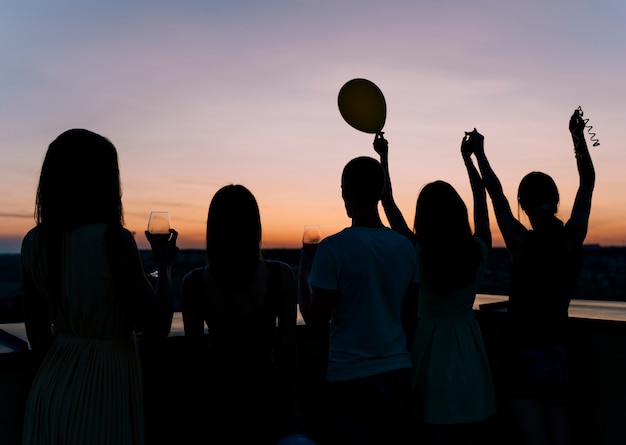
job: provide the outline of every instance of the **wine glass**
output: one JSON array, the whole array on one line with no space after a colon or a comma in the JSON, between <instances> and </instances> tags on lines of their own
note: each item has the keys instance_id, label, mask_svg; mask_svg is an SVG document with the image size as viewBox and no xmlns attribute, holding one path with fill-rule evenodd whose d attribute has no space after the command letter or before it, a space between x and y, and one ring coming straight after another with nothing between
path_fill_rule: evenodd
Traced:
<instances>
[{"instance_id":1,"label":"wine glass","mask_svg":"<svg viewBox=\"0 0 626 445\"><path fill-rule=\"evenodd\" d=\"M170 232L170 213L167 211L151 211L148 222L147 230L150 234L150 239L151 243L167 243L171 235ZM158 278L158 269L150 273L150 276L154 278Z\"/></svg>"},{"instance_id":2,"label":"wine glass","mask_svg":"<svg viewBox=\"0 0 626 445\"><path fill-rule=\"evenodd\" d=\"M151 211L149 217L147 230L150 232L153 242L158 243L164 243L168 241L170 237L170 213L167 211Z\"/></svg>"},{"instance_id":3,"label":"wine glass","mask_svg":"<svg viewBox=\"0 0 626 445\"><path fill-rule=\"evenodd\" d=\"M303 249L309 252L314 252L316 249L322 238L320 229L320 225L305 225L302 238Z\"/></svg>"}]
</instances>

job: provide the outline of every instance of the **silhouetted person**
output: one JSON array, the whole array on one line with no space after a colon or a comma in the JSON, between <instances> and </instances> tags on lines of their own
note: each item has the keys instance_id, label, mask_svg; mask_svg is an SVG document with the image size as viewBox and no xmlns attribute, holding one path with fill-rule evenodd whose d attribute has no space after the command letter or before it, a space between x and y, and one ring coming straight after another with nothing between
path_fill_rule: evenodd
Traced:
<instances>
[{"instance_id":1,"label":"silhouetted person","mask_svg":"<svg viewBox=\"0 0 626 445\"><path fill-rule=\"evenodd\" d=\"M495 394L491 370L480 327L473 310L478 285L485 271L491 240L485 188L470 156L475 147L482 146L483 137L475 131L467 134L461 145L461 153L466 166L473 194L474 208L474 234L470 226L467 207L457 192L449 183L439 180L426 184L419 193L416 206L413 230L409 228L393 197L388 165L388 143L380 133L374 139L374 149L379 154L388 179L382 202L391 227L411 239L415 244L420 271L420 282L417 330L412 345L413 382L416 398L419 420L427 425L436 444L460 444L481 443L477 426L495 414Z\"/></svg>"},{"instance_id":2,"label":"silhouetted person","mask_svg":"<svg viewBox=\"0 0 626 445\"><path fill-rule=\"evenodd\" d=\"M185 274L182 287L182 310L187 350L193 360L186 388L198 402L188 408L197 414L191 420L188 431L180 431L192 441L202 440L208 443L239 444L275 444L282 436L300 431L302 422L296 400L297 368L297 297L295 276L287 263L263 259L261 255L261 219L256 199L248 189L241 185L226 185L216 192L209 206L206 233L206 247L207 265ZM204 328L208 328L208 345Z\"/></svg>"},{"instance_id":3,"label":"silhouetted person","mask_svg":"<svg viewBox=\"0 0 626 445\"><path fill-rule=\"evenodd\" d=\"M568 395L569 369L565 345L569 304L578 278L581 261L582 246L587 233L595 175L593 166L584 136L584 121L576 110L569 120L569 130L573 140L576 163L579 175L579 185L569 220L564 223L557 217L559 194L556 184L549 175L537 171L527 174L520 182L517 195L519 206L527 214L532 228L528 229L514 217L499 180L493 171L482 149L475 151L481 175L491 199L498 224L511 258L508 334L503 362L504 380L517 430L512 433L519 436L523 444L569 444L569 428L566 408Z\"/></svg>"},{"instance_id":4,"label":"silhouetted person","mask_svg":"<svg viewBox=\"0 0 626 445\"><path fill-rule=\"evenodd\" d=\"M176 246L177 232L171 228L171 239L158 244L148 236L159 272L156 291L148 279L133 235L124 226L117 152L110 140L88 130L74 129L63 133L50 144L42 165L36 197L35 217L37 225L24 236L21 251L23 298L26 332L34 353L43 359L28 394L24 418L23 444L107 444L144 444L144 415L140 359L134 330L140 325L146 339L163 339L169 334L173 312L170 271L178 250Z\"/></svg>"},{"instance_id":5,"label":"silhouetted person","mask_svg":"<svg viewBox=\"0 0 626 445\"><path fill-rule=\"evenodd\" d=\"M347 444L397 444L410 443L409 432L411 406L410 357L407 347L407 331L410 338L414 328L418 282L415 250L408 239L382 224L378 211L378 205L385 182L384 172L379 162L373 158L363 156L351 160L344 168L341 179L342 195L348 217L353 221L351 226L322 240L312 258L302 258L300 272L311 286L301 286L299 296L300 310L307 325L322 330L330 328L330 345L326 375L326 405L319 408L328 412L330 418L328 443ZM311 255L303 249L301 256Z\"/></svg>"}]
</instances>

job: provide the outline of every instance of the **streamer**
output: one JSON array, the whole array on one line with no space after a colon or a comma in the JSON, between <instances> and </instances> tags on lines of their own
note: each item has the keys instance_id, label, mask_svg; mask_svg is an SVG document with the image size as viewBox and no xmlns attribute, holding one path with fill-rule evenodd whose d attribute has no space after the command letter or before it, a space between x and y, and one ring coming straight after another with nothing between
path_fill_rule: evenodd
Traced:
<instances>
[{"instance_id":1,"label":"streamer","mask_svg":"<svg viewBox=\"0 0 626 445\"><path fill-rule=\"evenodd\" d=\"M592 131L593 128L594 127L588 124L589 120L589 118L585 118L587 119L583 119L585 126L590 137L591 142L592 142L594 147L600 145L600 143L597 137L596 138L596 133ZM581 106L580 106L575 110L577 110L581 118L582 118L584 114Z\"/></svg>"}]
</instances>

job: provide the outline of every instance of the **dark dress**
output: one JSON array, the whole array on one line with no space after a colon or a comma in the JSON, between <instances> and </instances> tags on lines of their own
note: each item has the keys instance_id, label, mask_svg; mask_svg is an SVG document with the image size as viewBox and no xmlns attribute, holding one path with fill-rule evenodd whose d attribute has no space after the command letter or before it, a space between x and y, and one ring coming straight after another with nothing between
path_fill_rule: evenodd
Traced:
<instances>
[{"instance_id":1,"label":"dark dress","mask_svg":"<svg viewBox=\"0 0 626 445\"><path fill-rule=\"evenodd\" d=\"M280 270L278 264L267 261L270 272L266 294L263 304L251 311L243 313L229 313L219 310L208 297L203 287L202 268L195 269L191 274L194 285L194 297L199 299L197 307L201 307L209 331L208 357L204 367L204 375L199 377L205 382L204 395L205 412L208 416L200 427L205 434L203 440L210 439L205 443L240 443L275 444L286 431L281 427L287 415L281 409L286 404L281 402L286 396L275 363L274 353L280 292Z\"/></svg>"},{"instance_id":2,"label":"dark dress","mask_svg":"<svg viewBox=\"0 0 626 445\"><path fill-rule=\"evenodd\" d=\"M482 279L487 264L488 246L478 237L474 237L481 251L481 260L476 269L475 279L466 285L456 289L445 292L435 289L427 280L421 279L419 294L419 319L412 348L413 382L421 418L430 424L457 424L479 422L487 419L495 413L495 392L490 365L479 322L473 310L478 284ZM423 257L421 246L417 242L416 249L421 266Z\"/></svg>"},{"instance_id":3,"label":"dark dress","mask_svg":"<svg viewBox=\"0 0 626 445\"><path fill-rule=\"evenodd\" d=\"M510 290L504 366L508 395L517 398L540 398L558 404L564 403L569 379L568 361L566 351L568 308L575 289L581 265L582 245L577 236L558 220L552 227L540 230L532 230L527 232L519 259L511 264L510 277Z\"/></svg>"}]
</instances>

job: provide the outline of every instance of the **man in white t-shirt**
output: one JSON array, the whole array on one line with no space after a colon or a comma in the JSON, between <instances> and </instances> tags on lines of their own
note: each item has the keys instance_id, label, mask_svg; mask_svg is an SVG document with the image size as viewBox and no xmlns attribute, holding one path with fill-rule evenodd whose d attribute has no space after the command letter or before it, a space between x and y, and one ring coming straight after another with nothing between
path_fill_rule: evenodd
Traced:
<instances>
[{"instance_id":1,"label":"man in white t-shirt","mask_svg":"<svg viewBox=\"0 0 626 445\"><path fill-rule=\"evenodd\" d=\"M326 373L327 400L331 423L329 443L355 444L408 443L410 430L411 402L410 361L407 339L412 340L417 316L418 267L415 249L409 239L384 226L380 218L378 205L385 183L385 175L379 160L363 156L351 160L344 168L341 180L342 194L347 214L352 220L351 226L322 240L314 254L302 250L300 272L299 301L301 313L306 324L314 328L328 329L330 322L330 343Z\"/></svg>"}]
</instances>

